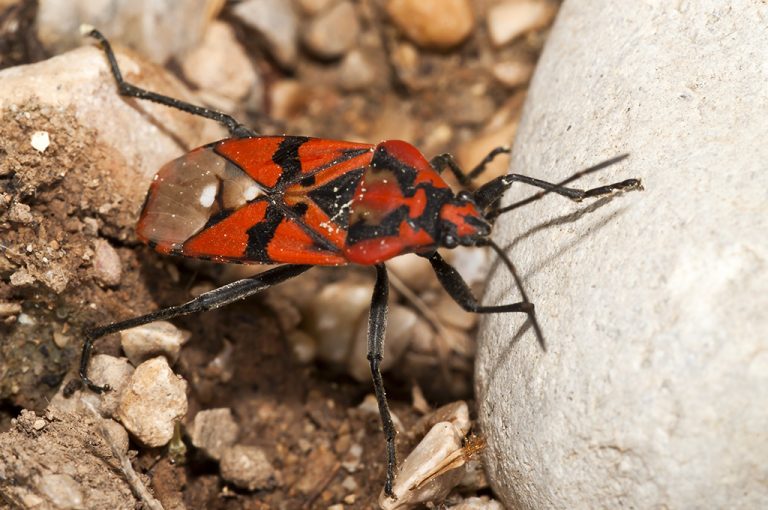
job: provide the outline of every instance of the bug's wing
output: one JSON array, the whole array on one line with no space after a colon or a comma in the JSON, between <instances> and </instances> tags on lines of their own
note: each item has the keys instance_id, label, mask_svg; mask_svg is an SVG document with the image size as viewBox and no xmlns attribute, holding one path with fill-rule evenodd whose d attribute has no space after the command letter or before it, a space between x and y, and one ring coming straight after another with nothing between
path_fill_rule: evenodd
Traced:
<instances>
[{"instance_id":1,"label":"bug's wing","mask_svg":"<svg viewBox=\"0 0 768 510\"><path fill-rule=\"evenodd\" d=\"M336 174L353 161L359 159L370 161L371 145L351 142L330 140L297 136L269 136L226 140L215 145L216 152L237 165L260 185L266 189L285 188L289 185L298 183L307 178L312 182L312 176L330 169L336 169L332 173Z\"/></svg>"},{"instance_id":2,"label":"bug's wing","mask_svg":"<svg viewBox=\"0 0 768 510\"><path fill-rule=\"evenodd\" d=\"M209 227L218 223L250 203L266 195L265 189L237 167L215 153L212 147L202 147L166 164L155 176L146 198L137 227L137 233L140 238L163 253L183 253L184 243L194 235Z\"/></svg>"},{"instance_id":3,"label":"bug's wing","mask_svg":"<svg viewBox=\"0 0 768 510\"><path fill-rule=\"evenodd\" d=\"M347 233L334 222L333 213L345 212L340 205L350 190L354 191L354 183L345 186L341 196L331 196L338 183L359 177L360 169L370 161L370 145L297 137L255 137L225 140L193 151L165 165L156 176L148 194L137 229L139 237L161 252L228 262L267 263L277 262L334 265L347 263L340 251ZM320 207L310 196L320 201Z\"/></svg>"}]
</instances>

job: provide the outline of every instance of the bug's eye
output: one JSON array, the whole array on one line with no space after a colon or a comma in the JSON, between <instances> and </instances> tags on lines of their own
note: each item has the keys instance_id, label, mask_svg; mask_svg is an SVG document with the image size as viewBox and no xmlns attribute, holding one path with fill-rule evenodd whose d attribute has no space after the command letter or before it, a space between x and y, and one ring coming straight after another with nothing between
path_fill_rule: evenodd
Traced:
<instances>
[{"instance_id":1,"label":"bug's eye","mask_svg":"<svg viewBox=\"0 0 768 510\"><path fill-rule=\"evenodd\" d=\"M448 234L443 237L443 245L447 248L455 248L458 244L457 239L452 235Z\"/></svg>"}]
</instances>

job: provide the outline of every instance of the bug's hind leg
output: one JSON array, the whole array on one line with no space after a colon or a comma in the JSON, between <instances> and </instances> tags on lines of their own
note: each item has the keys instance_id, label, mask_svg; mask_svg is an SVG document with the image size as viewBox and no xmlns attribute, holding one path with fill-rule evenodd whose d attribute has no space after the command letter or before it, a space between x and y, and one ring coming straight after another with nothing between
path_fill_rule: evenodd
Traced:
<instances>
[{"instance_id":1,"label":"bug's hind leg","mask_svg":"<svg viewBox=\"0 0 768 510\"><path fill-rule=\"evenodd\" d=\"M386 267L382 264L376 264L377 277L373 292L368 325L368 355L379 412L386 441L387 468L384 491L387 496L394 497L392 489L396 465L395 437L396 433L387 401L380 368L382 358L384 337L387 319L387 306L389 285Z\"/></svg>"},{"instance_id":2,"label":"bug's hind leg","mask_svg":"<svg viewBox=\"0 0 768 510\"><path fill-rule=\"evenodd\" d=\"M487 169L487 165L491 162L498 156L502 154L510 154L511 148L507 146L501 146L494 149L470 171L466 172L460 167L451 154L446 153L435 156L430 161L431 166L440 174L447 167L462 186L467 188L471 187L472 181L483 173Z\"/></svg>"},{"instance_id":3,"label":"bug's hind leg","mask_svg":"<svg viewBox=\"0 0 768 510\"><path fill-rule=\"evenodd\" d=\"M244 126L231 116L221 112L202 107L174 98L140 88L125 81L119 68L115 55L107 38L99 31L91 27L84 26L81 30L86 35L99 41L108 59L112 73L116 81L121 95L156 102L188 113L217 121L227 128L233 138L242 138L256 136L256 133Z\"/></svg>"},{"instance_id":4,"label":"bug's hind leg","mask_svg":"<svg viewBox=\"0 0 768 510\"><path fill-rule=\"evenodd\" d=\"M249 278L242 279L205 293L183 304L166 308L137 317L113 323L86 331L86 336L81 356L79 371L81 381L90 389L100 393L110 388L98 385L88 378L88 367L91 356L94 341L101 337L159 320L169 320L179 316L208 311L245 298L298 275L313 267L309 265L284 265L269 270Z\"/></svg>"}]
</instances>

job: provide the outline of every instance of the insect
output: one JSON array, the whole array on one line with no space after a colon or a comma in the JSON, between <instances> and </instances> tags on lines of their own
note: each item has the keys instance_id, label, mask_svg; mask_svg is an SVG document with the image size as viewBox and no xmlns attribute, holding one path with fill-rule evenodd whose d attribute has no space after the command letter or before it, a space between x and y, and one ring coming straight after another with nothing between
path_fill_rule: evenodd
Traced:
<instances>
[{"instance_id":1,"label":"insect","mask_svg":"<svg viewBox=\"0 0 768 510\"><path fill-rule=\"evenodd\" d=\"M510 150L502 147L493 151L474 169L466 174L447 153L428 161L414 146L402 141L385 141L375 145L296 136L259 136L228 115L136 87L124 80L109 42L100 32L89 27L84 32L101 43L121 95L152 101L219 122L229 130L231 137L194 150L162 167L150 186L137 227L138 237L162 254L199 258L220 262L284 264L203 294L188 302L86 331L79 372L84 384L98 393L109 389L88 379L88 365L95 339L151 322L214 309L252 295L319 266L359 265L374 266L376 274L368 325L368 358L386 443L387 463L385 493L391 496L396 466L395 433L380 370L387 315L388 279L384 261L405 253L416 253L429 261L443 287L463 309L477 313L526 313L541 343L543 339L533 309L505 252L488 238L494 218L516 206L494 207L506 190L515 182L531 185L576 201L640 187L640 181L633 179L584 191L563 187L569 180L619 161L624 155L591 168L558 185L513 173L496 178L472 191L453 192L440 174L447 168L462 185L469 186L493 158ZM524 299L520 302L493 306L480 305L459 273L438 254L438 247L453 248L457 246L490 246L514 275Z\"/></svg>"}]
</instances>

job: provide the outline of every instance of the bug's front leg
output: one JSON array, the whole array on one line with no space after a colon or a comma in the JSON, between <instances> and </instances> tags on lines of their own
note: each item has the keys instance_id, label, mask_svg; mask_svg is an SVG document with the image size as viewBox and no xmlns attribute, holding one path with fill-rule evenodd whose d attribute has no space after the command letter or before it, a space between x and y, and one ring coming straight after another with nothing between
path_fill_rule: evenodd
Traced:
<instances>
[{"instance_id":1,"label":"bug's front leg","mask_svg":"<svg viewBox=\"0 0 768 510\"><path fill-rule=\"evenodd\" d=\"M387 401L380 368L382 358L384 337L386 329L388 305L387 307L389 286L387 272L385 265L381 263L376 265L377 277L372 296L368 327L368 352L367 357L369 361L373 379L374 389L386 442L387 464L387 470L384 491L386 496L395 498L392 488L396 466L395 436L396 432Z\"/></svg>"},{"instance_id":2,"label":"bug's front leg","mask_svg":"<svg viewBox=\"0 0 768 510\"><path fill-rule=\"evenodd\" d=\"M499 154L510 154L511 148L507 146L501 146L494 149L486 155L484 159L473 168L470 172L466 173L461 168L450 153L446 153L435 156L430 160L430 164L439 174L447 167L462 186L469 187L474 179L480 175L487 169L487 165L495 159Z\"/></svg>"},{"instance_id":3,"label":"bug's front leg","mask_svg":"<svg viewBox=\"0 0 768 510\"><path fill-rule=\"evenodd\" d=\"M629 179L619 182L586 190L566 187L563 186L583 176L598 171L625 159L629 156L625 154L600 163L594 166L578 172L567 179L558 183L552 183L538 179L518 174L509 174L493 179L475 191L473 197L476 204L482 209L486 209L500 199L503 194L513 183L517 182L540 188L544 190L534 196L493 212L489 215L488 219L494 218L498 215L536 200L548 193L554 193L568 198L575 201L607 195L616 191L627 191L635 189L641 189L641 183L639 179Z\"/></svg>"}]
</instances>

